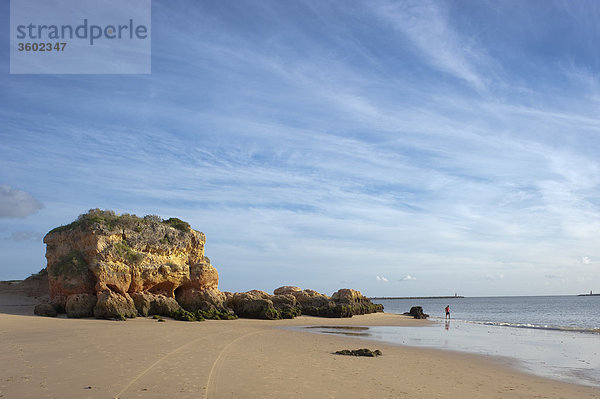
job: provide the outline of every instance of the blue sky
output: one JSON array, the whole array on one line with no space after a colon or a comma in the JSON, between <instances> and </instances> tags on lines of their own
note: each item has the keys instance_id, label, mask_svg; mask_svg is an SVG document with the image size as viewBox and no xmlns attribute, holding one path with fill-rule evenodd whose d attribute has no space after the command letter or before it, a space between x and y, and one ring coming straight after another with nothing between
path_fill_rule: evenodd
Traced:
<instances>
[{"instance_id":1,"label":"blue sky","mask_svg":"<svg viewBox=\"0 0 600 399\"><path fill-rule=\"evenodd\" d=\"M93 208L182 218L207 235L206 253L219 271L221 290L240 291L296 285L330 294L341 287L357 288L367 295L470 295L572 294L600 289L600 5L595 1L367 1L152 1L152 75L9 75L8 29L1 29L0 124L0 279L21 279L45 266L43 234ZM2 26L8 26L8 2L1 2Z\"/></svg>"}]
</instances>

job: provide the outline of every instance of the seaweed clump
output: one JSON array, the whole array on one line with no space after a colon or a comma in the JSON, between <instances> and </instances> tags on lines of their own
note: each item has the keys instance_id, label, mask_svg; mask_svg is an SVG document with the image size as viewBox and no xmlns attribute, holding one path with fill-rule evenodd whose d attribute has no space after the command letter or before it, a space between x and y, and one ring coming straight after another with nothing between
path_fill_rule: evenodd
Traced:
<instances>
[{"instance_id":1,"label":"seaweed clump","mask_svg":"<svg viewBox=\"0 0 600 399\"><path fill-rule=\"evenodd\" d=\"M373 351L369 349L365 348L362 349L354 350L343 349L345 350L336 351L335 354L341 355L352 356L376 357L382 355L382 352L378 349Z\"/></svg>"}]
</instances>

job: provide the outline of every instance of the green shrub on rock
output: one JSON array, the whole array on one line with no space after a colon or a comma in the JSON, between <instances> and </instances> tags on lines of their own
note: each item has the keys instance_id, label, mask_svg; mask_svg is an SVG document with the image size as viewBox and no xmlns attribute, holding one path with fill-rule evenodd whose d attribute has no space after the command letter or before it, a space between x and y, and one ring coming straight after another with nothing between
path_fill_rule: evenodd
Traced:
<instances>
[{"instance_id":1,"label":"green shrub on rock","mask_svg":"<svg viewBox=\"0 0 600 399\"><path fill-rule=\"evenodd\" d=\"M204 318L193 313L185 310L183 309L176 309L171 312L171 317L176 320L183 321L204 321Z\"/></svg>"},{"instance_id":2,"label":"green shrub on rock","mask_svg":"<svg viewBox=\"0 0 600 399\"><path fill-rule=\"evenodd\" d=\"M284 308L279 310L280 317L283 319L292 319L296 317L301 315L301 310L297 307L292 307L288 308Z\"/></svg>"},{"instance_id":3,"label":"green shrub on rock","mask_svg":"<svg viewBox=\"0 0 600 399\"><path fill-rule=\"evenodd\" d=\"M62 257L59 261L49 272L54 276L72 277L77 276L85 272L88 268L88 264L84 257L82 253L78 251L71 251L70 253Z\"/></svg>"},{"instance_id":4,"label":"green shrub on rock","mask_svg":"<svg viewBox=\"0 0 600 399\"><path fill-rule=\"evenodd\" d=\"M162 223L166 224L176 229L181 231L186 232L190 231L191 227L190 224L180 219L176 218L173 217L166 220L163 220Z\"/></svg>"},{"instance_id":5,"label":"green shrub on rock","mask_svg":"<svg viewBox=\"0 0 600 399\"><path fill-rule=\"evenodd\" d=\"M139 264L145 257L144 253L137 252L132 249L126 241L122 241L120 242L116 242L113 246L116 253L119 257L125 261L130 264Z\"/></svg>"},{"instance_id":6,"label":"green shrub on rock","mask_svg":"<svg viewBox=\"0 0 600 399\"><path fill-rule=\"evenodd\" d=\"M218 310L214 308L208 310L198 310L194 313L197 318L201 318L209 320L234 320L238 318L235 314L224 310Z\"/></svg>"},{"instance_id":7,"label":"green shrub on rock","mask_svg":"<svg viewBox=\"0 0 600 399\"><path fill-rule=\"evenodd\" d=\"M103 210L96 208L90 209L87 213L79 215L78 219L68 225L60 226L50 231L49 234L69 230L74 228L89 229L95 226L99 226L110 231L115 231L124 229L128 229L141 232L144 226L156 223L163 223L181 231L188 232L192 228L188 223L177 218L171 218L164 220L159 216L155 215L147 215L143 218L139 217L134 214L129 214L125 213L120 215L111 210Z\"/></svg>"},{"instance_id":8,"label":"green shrub on rock","mask_svg":"<svg viewBox=\"0 0 600 399\"><path fill-rule=\"evenodd\" d=\"M270 320L276 320L281 318L280 313L277 309L273 308L265 308L259 318Z\"/></svg>"},{"instance_id":9,"label":"green shrub on rock","mask_svg":"<svg viewBox=\"0 0 600 399\"><path fill-rule=\"evenodd\" d=\"M333 305L335 306L319 307L307 307L302 309L302 314L316 316L320 317L337 318L347 318L352 317L353 313L352 305Z\"/></svg>"}]
</instances>

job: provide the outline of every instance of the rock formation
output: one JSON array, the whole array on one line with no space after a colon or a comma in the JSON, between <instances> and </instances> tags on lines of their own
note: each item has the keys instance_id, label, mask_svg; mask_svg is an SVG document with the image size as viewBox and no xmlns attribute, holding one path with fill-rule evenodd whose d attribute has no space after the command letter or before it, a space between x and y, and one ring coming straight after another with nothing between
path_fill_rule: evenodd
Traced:
<instances>
[{"instance_id":1,"label":"rock formation","mask_svg":"<svg viewBox=\"0 0 600 399\"><path fill-rule=\"evenodd\" d=\"M164 220L152 215L141 218L129 214L118 215L111 211L92 209L71 224L54 229L45 236L50 305L58 312L66 313L68 317L91 317L117 319L153 315L171 316L181 320L202 320L206 318L229 319L239 317L271 319L292 318L301 314L329 317L350 317L354 315L383 311L383 306L372 303L358 291L343 288L330 297L312 290L289 286L280 287L274 291L274 295L255 290L241 293L226 293L218 290L218 273L204 253L205 235L191 228L187 223L175 218ZM48 307L39 308L39 313L52 313Z\"/></svg>"},{"instance_id":2,"label":"rock formation","mask_svg":"<svg viewBox=\"0 0 600 399\"><path fill-rule=\"evenodd\" d=\"M383 305L374 304L358 291L350 289L341 289L330 297L313 290L290 286L286 286L275 289L273 295L257 290L241 293L230 294L224 304L231 308L239 317L261 318L268 319L291 318L301 314L325 317L351 317L355 315L371 313L383 311Z\"/></svg>"},{"instance_id":3,"label":"rock formation","mask_svg":"<svg viewBox=\"0 0 600 399\"><path fill-rule=\"evenodd\" d=\"M95 209L81 216L74 223L51 230L45 237L50 300L55 308L71 317L84 317L94 315L99 318L118 318L152 314L170 315L171 311L180 307L211 309L223 309L224 296L218 289L218 273L204 254L205 235L190 228L188 224L178 219L163 220L155 216L137 217L133 215L117 215L113 212Z\"/></svg>"}]
</instances>

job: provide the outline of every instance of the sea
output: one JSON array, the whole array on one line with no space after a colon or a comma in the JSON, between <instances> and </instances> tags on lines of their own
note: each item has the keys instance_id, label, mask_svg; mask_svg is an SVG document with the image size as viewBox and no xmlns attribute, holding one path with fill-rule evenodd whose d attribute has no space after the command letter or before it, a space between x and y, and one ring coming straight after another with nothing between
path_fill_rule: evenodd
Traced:
<instances>
[{"instance_id":1,"label":"sea","mask_svg":"<svg viewBox=\"0 0 600 399\"><path fill-rule=\"evenodd\" d=\"M588 386L600 387L600 296L511 296L507 297L477 297L434 299L380 299L372 302L384 304L384 312L401 314L409 311L412 306L421 306L434 323L425 327L369 327L361 332L360 336L367 339L402 345L433 348L494 356L508 360L509 364L523 371L545 377ZM445 306L450 306L450 320L445 320ZM331 333L337 330L324 328L321 332Z\"/></svg>"}]
</instances>

